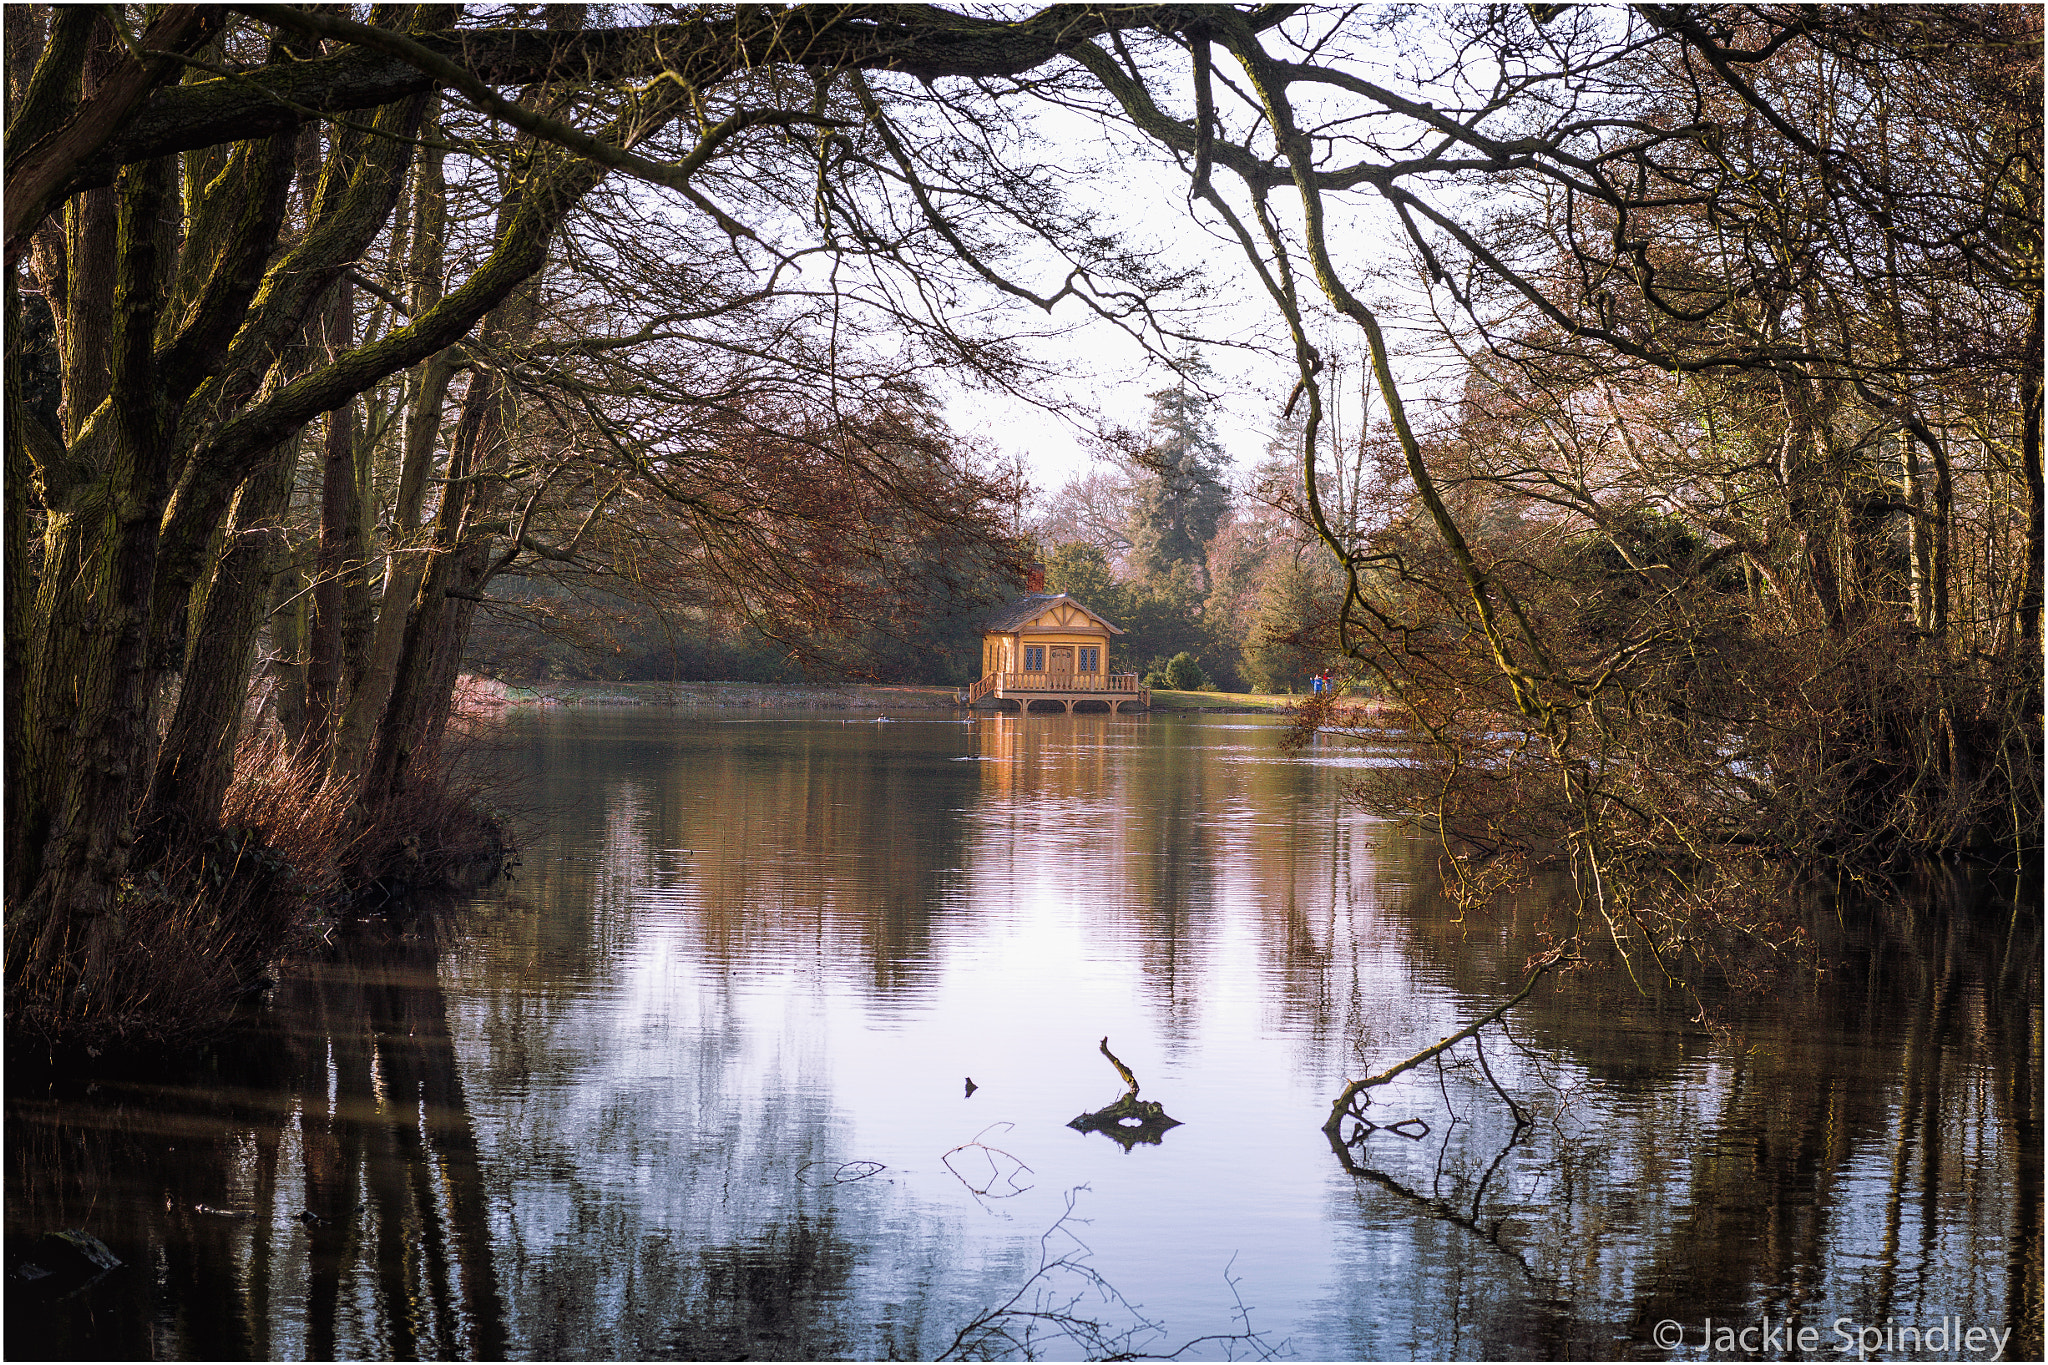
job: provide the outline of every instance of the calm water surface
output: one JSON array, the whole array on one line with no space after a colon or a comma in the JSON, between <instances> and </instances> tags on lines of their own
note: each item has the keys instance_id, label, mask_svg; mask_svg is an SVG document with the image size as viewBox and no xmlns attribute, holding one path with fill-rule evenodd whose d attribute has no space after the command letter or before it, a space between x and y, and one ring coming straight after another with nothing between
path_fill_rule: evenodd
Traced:
<instances>
[{"instance_id":1,"label":"calm water surface","mask_svg":"<svg viewBox=\"0 0 2048 1365\"><path fill-rule=\"evenodd\" d=\"M1502 1029L1378 1093L1379 1131L1339 1153L1319 1130L1342 1080L1414 1053L1501 999L1564 910L1532 899L1502 917L1461 922L1437 893L1433 849L1342 804L1345 776L1376 757L1332 747L1286 757L1265 719L1138 717L755 719L634 710L515 715L499 737L530 832L516 881L477 905L447 944L364 930L282 979L257 1034L214 1052L198 1073L15 1079L7 1116L10 1265L34 1233L86 1226L128 1264L66 1298L9 1283L10 1357L935 1358L1006 1301L1022 1312L989 1322L1051 1359L1119 1349L1239 1359L1264 1349L1303 1359L1522 1357L1936 1359L2039 1358L2042 1348L2041 1003L2038 917L1950 880L1877 929L1853 906L1817 923L1837 967L1818 983L1718 1006L1726 1032L1701 1029L1693 1001L1600 967L1543 987ZM1122 1091L1102 1038L1181 1125L1130 1146L1064 1126Z\"/></svg>"}]
</instances>

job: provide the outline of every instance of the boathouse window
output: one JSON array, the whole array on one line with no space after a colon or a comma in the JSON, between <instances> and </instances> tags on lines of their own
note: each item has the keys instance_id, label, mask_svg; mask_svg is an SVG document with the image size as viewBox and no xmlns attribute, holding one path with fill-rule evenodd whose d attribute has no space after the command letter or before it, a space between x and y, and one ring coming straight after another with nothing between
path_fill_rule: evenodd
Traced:
<instances>
[{"instance_id":1,"label":"boathouse window","mask_svg":"<svg viewBox=\"0 0 2048 1365\"><path fill-rule=\"evenodd\" d=\"M1025 646L1024 651L1024 671L1043 671L1045 667L1045 648L1041 646Z\"/></svg>"},{"instance_id":2,"label":"boathouse window","mask_svg":"<svg viewBox=\"0 0 2048 1365\"><path fill-rule=\"evenodd\" d=\"M1094 673L1100 671L1100 649L1095 647L1080 647L1077 652L1077 671L1084 673Z\"/></svg>"}]
</instances>

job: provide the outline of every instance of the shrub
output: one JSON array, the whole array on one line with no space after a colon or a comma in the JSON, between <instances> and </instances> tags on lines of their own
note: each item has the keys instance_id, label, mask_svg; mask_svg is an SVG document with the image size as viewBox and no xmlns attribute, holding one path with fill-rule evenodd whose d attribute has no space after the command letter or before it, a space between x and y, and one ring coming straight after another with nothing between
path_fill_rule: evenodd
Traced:
<instances>
[{"instance_id":1,"label":"shrub","mask_svg":"<svg viewBox=\"0 0 2048 1365\"><path fill-rule=\"evenodd\" d=\"M1209 681L1196 658L1189 652L1183 651L1173 656L1163 668L1148 673L1144 680L1146 687L1180 691L1195 691L1207 688Z\"/></svg>"}]
</instances>

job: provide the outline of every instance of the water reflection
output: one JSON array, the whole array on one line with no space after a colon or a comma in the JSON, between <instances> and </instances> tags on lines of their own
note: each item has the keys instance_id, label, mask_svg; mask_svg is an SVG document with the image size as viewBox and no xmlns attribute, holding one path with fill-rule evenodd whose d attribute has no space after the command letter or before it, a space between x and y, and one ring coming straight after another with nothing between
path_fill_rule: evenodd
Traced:
<instances>
[{"instance_id":1,"label":"water reflection","mask_svg":"<svg viewBox=\"0 0 2048 1365\"><path fill-rule=\"evenodd\" d=\"M66 1343L90 1342L90 1353L137 1358L193 1353L261 1358L327 1358L364 1352L395 1357L503 1355L504 1318L485 1196L433 946L423 938L366 933L345 935L330 957L288 977L278 990L277 1013L292 1024L255 1044L221 1049L185 1076L109 1075L80 1093L67 1079L11 1080L8 1233L79 1226L94 1228L129 1266L92 1292L46 1306L34 1302L33 1286L17 1291L7 1325L10 1356L64 1354Z\"/></svg>"},{"instance_id":2,"label":"water reflection","mask_svg":"<svg viewBox=\"0 0 2048 1365\"><path fill-rule=\"evenodd\" d=\"M2041 991L2037 912L1986 916L1992 889L1955 877L1930 882L1903 915L1816 906L1811 926L1835 969L1778 995L1718 1000L1719 1035L1697 1025L1694 999L1604 965L1549 982L1499 1027L1375 1095L1376 1133L1334 1153L1319 1130L1342 1081L1416 1052L1514 990L1558 909L1538 895L1497 918L1458 920L1434 892L1433 851L1343 807L1341 754L1281 758L1271 725L1079 716L857 725L630 713L519 718L503 750L537 815L518 883L475 909L447 948L391 934L352 935L279 986L264 1033L214 1053L196 1072L13 1084L8 1121L8 1240L88 1226L129 1265L72 1300L10 1287L11 1356L925 1358L1026 1281L1076 1185L1093 1269L1168 1330L1151 1349L1240 1328L1227 1270L1269 1338L1308 1358L1659 1357L1657 1323L1679 1322L1691 1357L1704 1320L1818 1327L1942 1319L2009 1333L2008 1357L2041 1351ZM1181 1124L1164 1143L1110 1143L1065 1126L1115 1093L1096 1041L1104 1034Z\"/></svg>"},{"instance_id":3,"label":"water reflection","mask_svg":"<svg viewBox=\"0 0 2048 1365\"><path fill-rule=\"evenodd\" d=\"M2042 1285L2039 922L2033 914L1984 915L1988 887L1947 871L1922 888L1909 913L1877 916L1869 903L1814 907L1811 924L1833 969L1776 995L1721 997L1722 1038L1688 1025L1698 1002L1653 980L1640 992L1616 989L1621 973L1548 981L1506 1028L1484 1034L1485 1054L1465 1046L1445 1069L1377 1097L1380 1121L1417 1112L1448 1132L1417 1145L1378 1135L1337 1155L1357 1176L1443 1227L1429 1253L1454 1269L1431 1281L1452 1291L1429 1331L1401 1343L1426 1356L1488 1352L1502 1339L1524 1341L1531 1356L1647 1355L1658 1323L1680 1324L1681 1355L1703 1359L1703 1323L1811 1328L1830 1351L1869 1324L1938 1325L1954 1314L2025 1359L2039 1354ZM1483 934L1455 924L1422 894L1397 903L1415 963L1480 999L1501 998L1551 909L1539 904ZM1952 1358L1937 1347L1888 1352L1890 1358ZM1382 1281L1352 1291L1383 1295L1393 1287ZM1361 1219L1381 1204L1361 1198Z\"/></svg>"}]
</instances>

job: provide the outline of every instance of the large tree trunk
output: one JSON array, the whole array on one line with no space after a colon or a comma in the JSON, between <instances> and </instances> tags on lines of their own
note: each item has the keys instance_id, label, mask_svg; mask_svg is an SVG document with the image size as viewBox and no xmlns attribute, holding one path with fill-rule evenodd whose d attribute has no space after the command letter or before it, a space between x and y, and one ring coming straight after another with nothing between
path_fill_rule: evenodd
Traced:
<instances>
[{"instance_id":1,"label":"large tree trunk","mask_svg":"<svg viewBox=\"0 0 2048 1365\"><path fill-rule=\"evenodd\" d=\"M2044 542L2043 382L2040 356L2044 340L2044 302L2038 292L2033 301L2026 354L2031 357L2021 376L2020 401L2022 423L2021 454L2026 492L2025 518L2026 565L2018 601L2019 635L2024 647L2038 659L2042 640L2042 619L2044 599L2044 554L2048 554L2048 542Z\"/></svg>"},{"instance_id":2,"label":"large tree trunk","mask_svg":"<svg viewBox=\"0 0 2048 1365\"><path fill-rule=\"evenodd\" d=\"M302 755L323 760L342 700L343 630L351 577L361 576L363 566L357 551L362 536L356 474L358 431L353 400L326 414L319 545L312 598L313 618L307 681L307 719ZM324 328L330 363L353 347L353 288L344 281L337 283L331 296Z\"/></svg>"},{"instance_id":3,"label":"large tree trunk","mask_svg":"<svg viewBox=\"0 0 2048 1365\"><path fill-rule=\"evenodd\" d=\"M541 267L562 217L606 174L602 165L532 143L515 160L494 246L457 291L415 312L405 325L294 378L283 359L321 299L378 236L400 192L425 100L419 95L377 110L374 129L342 128L302 231L278 252L289 170L287 137L242 154L275 178L248 186L234 212L217 203L180 218L175 157L128 165L114 190L72 198L61 267L36 238L37 273L60 276L63 431L30 443L11 420L8 465L44 503L41 574L30 610L8 619L11 709L8 741L10 884L10 972L40 969L76 1007L87 1007L118 942L144 789L157 769L156 705L165 679L189 657L188 715L173 718L169 798L201 827L211 819L241 699L233 694L262 577L244 585L235 545L214 595L192 606L239 487L277 464L276 450L321 413L343 408L370 387L441 352L503 306ZM476 386L477 430L464 469L483 481L446 485L455 519L440 537L440 582L421 590L414 666L399 649L393 703L407 747L437 736L470 608L450 613L446 590L491 572L477 517L494 497L506 425L502 378ZM606 135L627 146L679 109L685 95L664 88L622 114ZM522 302L486 328L494 347L527 335L507 320L532 315ZM364 483L354 449L335 479L359 507ZM34 504L14 497L6 507L10 532L34 523ZM248 532L276 485L245 488ZM339 539L360 564L366 531L342 523ZM369 676L368 630L328 655L356 650ZM87 61L127 61L126 50L109 39ZM26 590L22 559L9 556L9 593ZM480 558L453 553L476 542Z\"/></svg>"},{"instance_id":4,"label":"large tree trunk","mask_svg":"<svg viewBox=\"0 0 2048 1365\"><path fill-rule=\"evenodd\" d=\"M359 779L374 733L390 699L408 616L424 573L420 544L415 543L429 480L435 464L447 394L458 367L446 351L427 360L413 375L407 391L399 480L391 510L383 580L372 634L359 679L351 690L331 750L330 779L353 783ZM408 271L413 282L410 314L419 316L441 302L447 227L447 208L442 153L436 146L422 149L416 177Z\"/></svg>"},{"instance_id":5,"label":"large tree trunk","mask_svg":"<svg viewBox=\"0 0 2048 1365\"><path fill-rule=\"evenodd\" d=\"M391 694L372 742L361 794L362 803L373 811L404 791L441 732L434 711L445 706L448 693L439 684L450 649L459 655L463 642L450 640L457 623L456 603L447 594L458 578L466 528L484 505L494 459L502 444L502 379L494 371L475 372L453 442L446 488L434 523L429 564L408 614L395 666Z\"/></svg>"},{"instance_id":6,"label":"large tree trunk","mask_svg":"<svg viewBox=\"0 0 2048 1365\"><path fill-rule=\"evenodd\" d=\"M305 563L312 551L310 545L291 545L288 535L282 549L284 561L273 581L268 671L273 700L273 712L289 751L297 753L303 745L305 730L306 665L310 632L309 586Z\"/></svg>"},{"instance_id":7,"label":"large tree trunk","mask_svg":"<svg viewBox=\"0 0 2048 1365\"><path fill-rule=\"evenodd\" d=\"M77 557L87 576L94 628L63 653L62 675L76 685L76 720L66 758L62 801L56 805L31 911L37 918L30 961L91 998L110 943L121 931L116 905L135 837L134 820L146 772L154 686L148 659L157 534L167 496L177 411L161 390L154 346L159 314L167 292L171 242L164 210L174 182L175 163L163 160L127 168L119 186L118 258L109 364L109 402L95 424L107 468L105 513L87 527L72 519L70 534L90 536L90 549Z\"/></svg>"},{"instance_id":8,"label":"large tree trunk","mask_svg":"<svg viewBox=\"0 0 2048 1365\"><path fill-rule=\"evenodd\" d=\"M35 662L26 698L22 843L41 853L27 897L13 905L14 971L40 969L82 1009L120 932L117 906L133 850L141 797L155 767L155 710L164 676L179 662L190 595L234 492L221 467L179 461L188 401L201 386L200 424L219 411L218 376L240 365L262 373L278 363L277 348L236 361L228 336L297 332L297 309L346 266L379 228L397 191L384 179L356 174L312 253L305 240L271 271L262 306L250 311L283 214L289 146L269 146L261 195L252 187L232 228L189 253L184 265L210 276L160 350L160 322L175 287L177 162L145 163L122 172L116 250L103 256L93 248L101 227L88 206L74 206L67 278L66 420L69 448L54 450L40 474L50 503L45 540L46 576L33 618L19 626ZM104 386L95 360L94 280L119 262L109 302ZM175 489L185 514L173 513L174 470L189 476ZM88 416L83 407L98 386L108 395Z\"/></svg>"},{"instance_id":9,"label":"large tree trunk","mask_svg":"<svg viewBox=\"0 0 2048 1365\"><path fill-rule=\"evenodd\" d=\"M280 449L270 468L249 480L238 496L225 552L221 555L193 636L178 705L157 761L150 808L168 841L203 839L218 826L222 801L231 780L258 640L271 604L273 584L290 555L280 521L288 505L296 471L297 452L295 443Z\"/></svg>"},{"instance_id":10,"label":"large tree trunk","mask_svg":"<svg viewBox=\"0 0 2048 1365\"><path fill-rule=\"evenodd\" d=\"M0 495L4 500L4 527L0 527L0 552L4 552L4 674L0 674L0 687L4 687L5 783L0 789L5 809L4 861L6 902L13 904L27 890L26 878L34 860L23 843L30 811L28 682L32 673L28 638L21 626L30 616L38 588L34 553L33 461L28 450L32 439L54 442L55 404L31 401L26 345L8 346L5 363L5 480ZM19 343L31 329L28 311L36 303L22 299L14 272L9 272L5 285L7 333ZM35 328L54 347L53 327L46 325Z\"/></svg>"},{"instance_id":11,"label":"large tree trunk","mask_svg":"<svg viewBox=\"0 0 2048 1365\"><path fill-rule=\"evenodd\" d=\"M510 388L499 370L474 368L448 462L448 476L434 525L428 557L395 660L390 697L371 740L359 801L372 811L402 792L423 762L431 759L442 738L478 592L495 570L481 523L498 499L513 419ZM522 176L515 168L514 190L500 208L497 238L503 254L526 240L533 252L532 265L482 322L479 354L514 356L530 341L539 320L538 283L555 225L598 181L589 167L566 162L542 171L537 157ZM546 226L538 235L522 234L525 225ZM529 87L521 99L531 101L541 90Z\"/></svg>"},{"instance_id":12,"label":"large tree trunk","mask_svg":"<svg viewBox=\"0 0 2048 1365\"><path fill-rule=\"evenodd\" d=\"M1826 475L1828 438L1821 418L1816 415L1811 380L1780 372L1779 381L1787 423L1779 451L1778 470L1792 527L1799 540L1801 576L1830 634L1840 637L1847 627L1835 561L1835 519L1827 511L1829 489Z\"/></svg>"}]
</instances>

